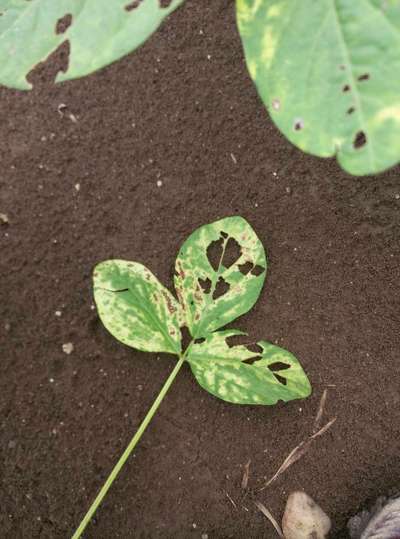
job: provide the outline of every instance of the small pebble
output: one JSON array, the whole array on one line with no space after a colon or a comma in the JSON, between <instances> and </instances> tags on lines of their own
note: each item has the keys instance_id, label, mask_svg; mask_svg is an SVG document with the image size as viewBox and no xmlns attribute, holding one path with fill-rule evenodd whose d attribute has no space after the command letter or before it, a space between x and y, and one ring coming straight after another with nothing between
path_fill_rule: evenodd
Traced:
<instances>
[{"instance_id":1,"label":"small pebble","mask_svg":"<svg viewBox=\"0 0 400 539\"><path fill-rule=\"evenodd\" d=\"M3 224L9 224L9 219L7 215L8 214L2 213L0 213L0 223Z\"/></svg>"},{"instance_id":2,"label":"small pebble","mask_svg":"<svg viewBox=\"0 0 400 539\"><path fill-rule=\"evenodd\" d=\"M395 197L396 200L399 200L400 198L400 194L396 194Z\"/></svg>"},{"instance_id":3,"label":"small pebble","mask_svg":"<svg viewBox=\"0 0 400 539\"><path fill-rule=\"evenodd\" d=\"M80 190L80 183L76 183L75 185L75 189L78 193Z\"/></svg>"},{"instance_id":4,"label":"small pebble","mask_svg":"<svg viewBox=\"0 0 400 539\"><path fill-rule=\"evenodd\" d=\"M74 348L73 344L70 342L62 345L62 348L63 352L69 355L70 354L73 352Z\"/></svg>"},{"instance_id":5,"label":"small pebble","mask_svg":"<svg viewBox=\"0 0 400 539\"><path fill-rule=\"evenodd\" d=\"M305 493L299 491L291 494L288 499L282 523L282 531L286 539L324 539L327 537L331 527L331 523L329 518L321 508Z\"/></svg>"},{"instance_id":6,"label":"small pebble","mask_svg":"<svg viewBox=\"0 0 400 539\"><path fill-rule=\"evenodd\" d=\"M163 183L161 180L157 180L156 184L158 188L159 187L162 187Z\"/></svg>"},{"instance_id":7,"label":"small pebble","mask_svg":"<svg viewBox=\"0 0 400 539\"><path fill-rule=\"evenodd\" d=\"M55 316L60 317L61 317L62 313L62 312L58 310L54 312Z\"/></svg>"}]
</instances>

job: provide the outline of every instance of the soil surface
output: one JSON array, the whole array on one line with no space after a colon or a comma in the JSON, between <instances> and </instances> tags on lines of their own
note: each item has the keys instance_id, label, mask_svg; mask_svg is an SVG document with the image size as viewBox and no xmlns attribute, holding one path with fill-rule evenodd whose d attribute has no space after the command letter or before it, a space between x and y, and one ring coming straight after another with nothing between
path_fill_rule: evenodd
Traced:
<instances>
[{"instance_id":1,"label":"soil surface","mask_svg":"<svg viewBox=\"0 0 400 539\"><path fill-rule=\"evenodd\" d=\"M51 81L66 57L65 47L31 75L36 89L26 93L1 89L0 210L10 221L0 225L0 356L0 534L2 538L69 538L175 364L173 356L141 353L118 343L102 326L93 307L91 274L94 264L113 257L141 261L172 289L173 265L179 246L196 227L228 215L242 215L252 224L269 253L269 269L265 289L254 309L233 326L250 332L251 340L269 339L298 355L314 386L311 399L268 407L240 407L220 401L200 389L187 367L183 369L132 458L112 488L85 537L94 538L276 538L273 528L253 503L259 500L279 519L289 492L303 488L333 517L335 538L346 537L345 522L363 503L398 485L400 470L400 378L399 283L400 167L376 177L354 178L345 174L334 161L306 156L285 140L269 119L246 70L231 1L186 2L138 52L88 78L55 86ZM293 448L311 433L320 398L325 388L329 391L324 420L337 417L336 424L312 446L311 450L267 489L257 492ZM240 488L245 465L250 460L248 490ZM70 355L62 350L65 343L74 344Z\"/></svg>"}]
</instances>

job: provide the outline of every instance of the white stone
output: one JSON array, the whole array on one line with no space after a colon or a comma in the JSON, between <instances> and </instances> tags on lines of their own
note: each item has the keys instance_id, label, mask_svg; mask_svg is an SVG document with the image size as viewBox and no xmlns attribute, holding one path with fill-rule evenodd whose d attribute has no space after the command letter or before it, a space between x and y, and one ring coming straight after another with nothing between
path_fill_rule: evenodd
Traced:
<instances>
[{"instance_id":1,"label":"white stone","mask_svg":"<svg viewBox=\"0 0 400 539\"><path fill-rule=\"evenodd\" d=\"M315 503L313 499L303 492L294 492L289 496L282 522L282 529L285 539L325 539L330 531L331 525L330 519L320 507Z\"/></svg>"},{"instance_id":2,"label":"white stone","mask_svg":"<svg viewBox=\"0 0 400 539\"><path fill-rule=\"evenodd\" d=\"M68 355L72 353L74 349L74 345L70 342L62 345L62 349L64 353L68 354Z\"/></svg>"}]
</instances>

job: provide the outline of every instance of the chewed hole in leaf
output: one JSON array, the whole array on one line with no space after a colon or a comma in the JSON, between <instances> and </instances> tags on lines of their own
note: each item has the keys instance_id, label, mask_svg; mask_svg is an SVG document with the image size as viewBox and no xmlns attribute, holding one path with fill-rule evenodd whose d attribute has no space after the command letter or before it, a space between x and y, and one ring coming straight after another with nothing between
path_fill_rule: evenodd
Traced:
<instances>
[{"instance_id":1,"label":"chewed hole in leaf","mask_svg":"<svg viewBox=\"0 0 400 539\"><path fill-rule=\"evenodd\" d=\"M159 0L159 4L161 8L165 8L169 7L172 2L172 0Z\"/></svg>"},{"instance_id":2,"label":"chewed hole in leaf","mask_svg":"<svg viewBox=\"0 0 400 539\"><path fill-rule=\"evenodd\" d=\"M369 73L365 73L358 77L358 81L363 82L361 81L366 81L370 79L370 75Z\"/></svg>"},{"instance_id":3,"label":"chewed hole in leaf","mask_svg":"<svg viewBox=\"0 0 400 539\"><path fill-rule=\"evenodd\" d=\"M359 131L356 135L353 142L353 147L356 149L360 149L364 146L365 146L367 142L367 138L365 133L363 131Z\"/></svg>"},{"instance_id":4,"label":"chewed hole in leaf","mask_svg":"<svg viewBox=\"0 0 400 539\"><path fill-rule=\"evenodd\" d=\"M198 338L194 340L194 343L197 344L203 344L201 343L205 342L206 339L204 338Z\"/></svg>"},{"instance_id":5,"label":"chewed hole in leaf","mask_svg":"<svg viewBox=\"0 0 400 539\"><path fill-rule=\"evenodd\" d=\"M351 89L350 85L349 84L345 84L342 89L343 92L346 93L350 91Z\"/></svg>"},{"instance_id":6,"label":"chewed hole in leaf","mask_svg":"<svg viewBox=\"0 0 400 539\"><path fill-rule=\"evenodd\" d=\"M225 247L225 251L223 257L222 263L225 268L229 268L240 258L241 254L241 248L238 242L234 238L230 237L227 242Z\"/></svg>"},{"instance_id":7,"label":"chewed hole in leaf","mask_svg":"<svg viewBox=\"0 0 400 539\"><path fill-rule=\"evenodd\" d=\"M304 127L304 121L300 118L301 119L296 119L294 123L294 129L295 131L299 131L303 129Z\"/></svg>"},{"instance_id":8,"label":"chewed hole in leaf","mask_svg":"<svg viewBox=\"0 0 400 539\"><path fill-rule=\"evenodd\" d=\"M263 352L263 348L259 345L256 343L253 343L246 345L247 349L251 351L252 352L260 354Z\"/></svg>"},{"instance_id":9,"label":"chewed hole in leaf","mask_svg":"<svg viewBox=\"0 0 400 539\"><path fill-rule=\"evenodd\" d=\"M64 39L66 40L51 54L43 61L36 64L26 77L27 81L34 86L47 85L53 82L60 72L66 72L68 69L70 50L70 44L68 39ZM54 31L56 31L55 27Z\"/></svg>"},{"instance_id":10,"label":"chewed hole in leaf","mask_svg":"<svg viewBox=\"0 0 400 539\"><path fill-rule=\"evenodd\" d=\"M125 6L125 10L129 12L139 7L140 3L141 5L142 0L133 0L133 1L129 3Z\"/></svg>"},{"instance_id":11,"label":"chewed hole in leaf","mask_svg":"<svg viewBox=\"0 0 400 539\"><path fill-rule=\"evenodd\" d=\"M241 362L249 365L253 365L253 364L263 358L260 357L262 356L254 356L256 357L252 357L244 360Z\"/></svg>"},{"instance_id":12,"label":"chewed hole in leaf","mask_svg":"<svg viewBox=\"0 0 400 539\"><path fill-rule=\"evenodd\" d=\"M182 347L182 350L185 351L191 342L192 341L192 337L189 330L186 326L182 326L184 327L181 327Z\"/></svg>"},{"instance_id":13,"label":"chewed hole in leaf","mask_svg":"<svg viewBox=\"0 0 400 539\"><path fill-rule=\"evenodd\" d=\"M239 271L244 275L246 275L253 269L254 265L249 261L245 262L245 263L238 266Z\"/></svg>"},{"instance_id":14,"label":"chewed hole in leaf","mask_svg":"<svg viewBox=\"0 0 400 539\"><path fill-rule=\"evenodd\" d=\"M350 107L347 111L347 115L348 113L349 115L354 113L355 111L355 107L354 106Z\"/></svg>"},{"instance_id":15,"label":"chewed hole in leaf","mask_svg":"<svg viewBox=\"0 0 400 539\"><path fill-rule=\"evenodd\" d=\"M222 276L218 279L212 296L214 300L218 299L224 295L229 291L230 285L224 280Z\"/></svg>"},{"instance_id":16,"label":"chewed hole in leaf","mask_svg":"<svg viewBox=\"0 0 400 539\"><path fill-rule=\"evenodd\" d=\"M57 21L55 30L56 34L61 34L65 33L67 29L71 26L72 22L72 15L70 14L66 14L61 18Z\"/></svg>"},{"instance_id":17,"label":"chewed hole in leaf","mask_svg":"<svg viewBox=\"0 0 400 539\"><path fill-rule=\"evenodd\" d=\"M274 372L273 374L275 378L276 378L279 383L285 386L287 385L287 379L280 375Z\"/></svg>"},{"instance_id":18,"label":"chewed hole in leaf","mask_svg":"<svg viewBox=\"0 0 400 539\"><path fill-rule=\"evenodd\" d=\"M276 362L269 365L268 368L273 374L279 383L286 386L287 384L287 379L283 376L279 374L282 371L286 370L290 368L290 367L291 366L281 362Z\"/></svg>"},{"instance_id":19,"label":"chewed hole in leaf","mask_svg":"<svg viewBox=\"0 0 400 539\"><path fill-rule=\"evenodd\" d=\"M262 274L265 270L265 268L261 266L257 265L251 270L251 274L255 276L258 276Z\"/></svg>"},{"instance_id":20,"label":"chewed hole in leaf","mask_svg":"<svg viewBox=\"0 0 400 539\"><path fill-rule=\"evenodd\" d=\"M280 362L275 362L271 364L267 367L273 372L280 371L289 369L290 367L290 365Z\"/></svg>"},{"instance_id":21,"label":"chewed hole in leaf","mask_svg":"<svg viewBox=\"0 0 400 539\"><path fill-rule=\"evenodd\" d=\"M290 367L291 366L281 362L277 362L270 364L268 367L269 369L273 374L279 383L286 386L287 384L287 379L279 373L290 368Z\"/></svg>"},{"instance_id":22,"label":"chewed hole in leaf","mask_svg":"<svg viewBox=\"0 0 400 539\"><path fill-rule=\"evenodd\" d=\"M198 281L204 293L206 294L210 293L211 287L211 281L209 278L203 279L199 278Z\"/></svg>"},{"instance_id":23,"label":"chewed hole in leaf","mask_svg":"<svg viewBox=\"0 0 400 539\"><path fill-rule=\"evenodd\" d=\"M246 345L247 347L248 336L246 335L239 334L237 335L232 335L228 337L225 339L228 346L230 348L235 347L233 346Z\"/></svg>"},{"instance_id":24,"label":"chewed hole in leaf","mask_svg":"<svg viewBox=\"0 0 400 539\"><path fill-rule=\"evenodd\" d=\"M207 248L207 257L210 264L214 271L217 271L220 265L223 254L223 245L224 239L222 236L220 239L212 242L210 244Z\"/></svg>"}]
</instances>

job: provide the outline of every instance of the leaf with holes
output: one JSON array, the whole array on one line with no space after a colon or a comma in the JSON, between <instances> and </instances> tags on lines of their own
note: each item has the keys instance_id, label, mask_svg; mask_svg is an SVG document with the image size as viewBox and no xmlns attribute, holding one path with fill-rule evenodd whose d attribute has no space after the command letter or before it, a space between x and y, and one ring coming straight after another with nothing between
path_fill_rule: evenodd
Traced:
<instances>
[{"instance_id":1,"label":"leaf with holes","mask_svg":"<svg viewBox=\"0 0 400 539\"><path fill-rule=\"evenodd\" d=\"M290 0L236 0L238 25L244 47L248 69L273 120L288 139L302 150L321 157L337 156L340 165L347 171L356 175L377 173L397 163L400 158L400 95L398 81L400 69L400 2L396 0L304 0L297 2Z\"/></svg>"},{"instance_id":2,"label":"leaf with holes","mask_svg":"<svg viewBox=\"0 0 400 539\"><path fill-rule=\"evenodd\" d=\"M257 343L260 348L260 352L253 352L244 345L228 346L226 339L235 335L245 335L240 331L230 330L209 334L204 341L190 346L187 357L193 373L200 385L206 390L215 396L230 403L261 405L274 405L278 400L287 401L308 397L311 391L310 383L299 362L290 352L264 341Z\"/></svg>"},{"instance_id":3,"label":"leaf with holes","mask_svg":"<svg viewBox=\"0 0 400 539\"><path fill-rule=\"evenodd\" d=\"M69 66L66 72L58 74L57 81L74 79L86 75L111 63L127 54L141 45L159 26L164 19L184 1L182 0L171 0L167 6L160 0L0 0L0 79L0 84L19 89L27 89L31 87L25 77L39 63L43 61L64 42L68 40L70 48Z\"/></svg>"},{"instance_id":4,"label":"leaf with holes","mask_svg":"<svg viewBox=\"0 0 400 539\"><path fill-rule=\"evenodd\" d=\"M179 306L171 294L146 267L140 264L121 260L110 260L97 265L94 272L94 295L99 315L103 323L113 336L123 343L143 351L154 352L167 352L177 354L181 353L181 334L179 326Z\"/></svg>"},{"instance_id":5,"label":"leaf with holes","mask_svg":"<svg viewBox=\"0 0 400 539\"><path fill-rule=\"evenodd\" d=\"M176 263L175 287L182 308L185 324L194 338L201 337L224 326L252 308L259 296L265 279L267 263L263 245L247 221L240 217L229 217L198 228L185 242L179 252Z\"/></svg>"},{"instance_id":6,"label":"leaf with holes","mask_svg":"<svg viewBox=\"0 0 400 539\"><path fill-rule=\"evenodd\" d=\"M106 261L96 266L94 274L94 295L100 317L107 329L120 341L141 350L170 352L178 355L178 360L142 423L95 499L72 538L80 538L119 472L134 449L183 365L188 362L199 384L207 391L228 402L243 404L274 404L279 400L287 401L307 397L311 390L309 382L297 359L287 351L263 341L258 343L259 351L254 352L246 345L228 346L227 338L244 334L234 329L211 333L249 310L257 300L264 282L267 263L263 246L250 225L242 217L229 217L199 228L184 242L177 259L175 284L180 303L163 287L152 273L141 264L119 260ZM193 339L185 350L181 349L181 326L188 326ZM219 291L222 282L227 289Z\"/></svg>"}]
</instances>

